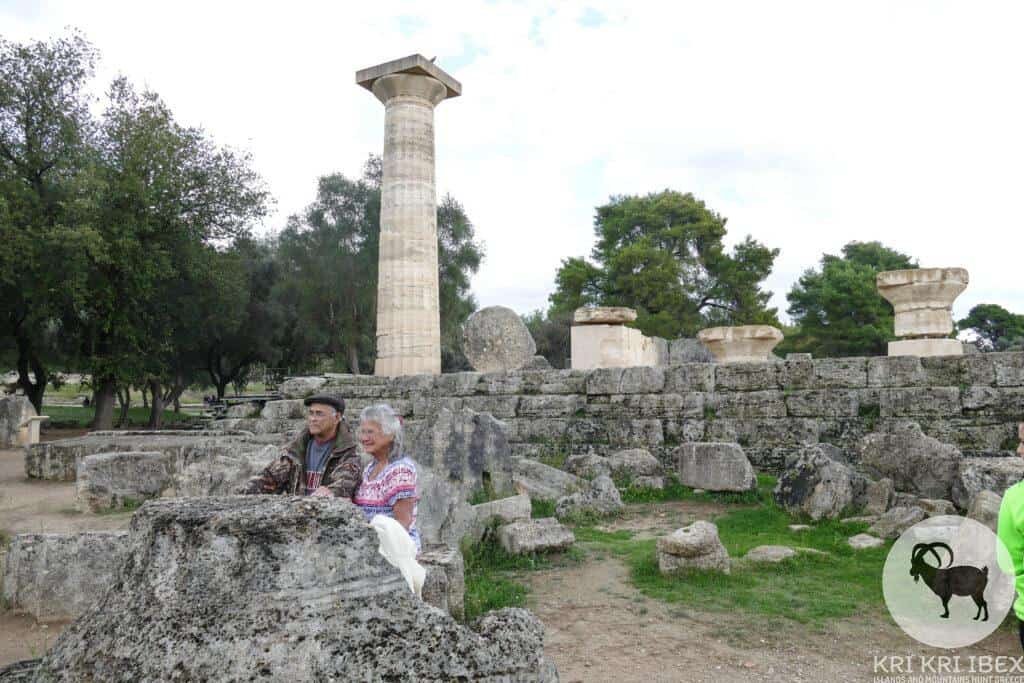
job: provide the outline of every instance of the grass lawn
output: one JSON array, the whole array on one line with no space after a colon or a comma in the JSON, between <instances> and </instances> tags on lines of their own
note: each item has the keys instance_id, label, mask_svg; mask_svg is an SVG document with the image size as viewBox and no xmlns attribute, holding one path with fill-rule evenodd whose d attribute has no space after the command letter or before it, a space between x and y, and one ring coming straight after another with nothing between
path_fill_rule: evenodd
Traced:
<instances>
[{"instance_id":1,"label":"grass lawn","mask_svg":"<svg viewBox=\"0 0 1024 683\"><path fill-rule=\"evenodd\" d=\"M88 407L74 406L44 406L44 413L50 417L49 422L44 423L44 427L59 428L85 428L92 422L95 410L93 406ZM164 410L163 427L180 426L189 427L199 418L195 415L176 412L172 410ZM149 419L150 409L141 406L135 407L130 407L128 413L128 427L145 427ZM116 409L114 415L115 423L120 413Z\"/></svg>"}]
</instances>

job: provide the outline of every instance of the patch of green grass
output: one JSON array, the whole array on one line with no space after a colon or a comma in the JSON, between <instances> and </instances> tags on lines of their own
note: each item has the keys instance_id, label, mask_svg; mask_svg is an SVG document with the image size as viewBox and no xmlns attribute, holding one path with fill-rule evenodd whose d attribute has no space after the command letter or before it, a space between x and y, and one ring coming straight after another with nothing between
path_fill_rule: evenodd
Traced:
<instances>
[{"instance_id":1,"label":"patch of green grass","mask_svg":"<svg viewBox=\"0 0 1024 683\"><path fill-rule=\"evenodd\" d=\"M491 480L485 480L483 486L472 493L468 499L468 503L472 505L476 505L517 495L513 492L509 491L496 491Z\"/></svg>"},{"instance_id":2,"label":"patch of green grass","mask_svg":"<svg viewBox=\"0 0 1024 683\"><path fill-rule=\"evenodd\" d=\"M625 503L652 503L687 500L731 504L768 504L772 499L772 491L776 483L776 478L770 475L757 474L757 489L745 492L709 492L695 493L693 489L683 485L673 476L665 477L665 486L662 490L636 487L628 483L620 495Z\"/></svg>"},{"instance_id":3,"label":"patch of green grass","mask_svg":"<svg viewBox=\"0 0 1024 683\"><path fill-rule=\"evenodd\" d=\"M49 427L80 428L88 427L94 418L95 410L93 406L86 407L76 406L44 406L44 414L48 415L51 419L44 425ZM176 425L190 425L199 418L195 415L176 412L172 410L165 410L163 420L164 428ZM128 427L145 427L149 421L150 409L140 406L128 408ZM115 423L119 415L119 411L115 409L114 419Z\"/></svg>"},{"instance_id":4,"label":"patch of green grass","mask_svg":"<svg viewBox=\"0 0 1024 683\"><path fill-rule=\"evenodd\" d=\"M557 469L563 469L568 455L567 449L559 447L551 447L540 453L537 459L541 463Z\"/></svg>"},{"instance_id":5,"label":"patch of green grass","mask_svg":"<svg viewBox=\"0 0 1024 683\"><path fill-rule=\"evenodd\" d=\"M534 519L546 518L555 516L555 509L556 503L552 500L542 500L535 498L531 498L531 517Z\"/></svg>"},{"instance_id":6,"label":"patch of green grass","mask_svg":"<svg viewBox=\"0 0 1024 683\"><path fill-rule=\"evenodd\" d=\"M714 420L716 416L716 410L713 406L705 405L703 410L703 414L704 420Z\"/></svg>"},{"instance_id":7,"label":"patch of green grass","mask_svg":"<svg viewBox=\"0 0 1024 683\"><path fill-rule=\"evenodd\" d=\"M849 617L862 612L883 610L881 575L889 544L877 549L854 551L845 541L851 534L852 525L842 525L837 521L820 522L801 532L791 532L787 527L795 520L772 503L733 510L715 519L719 534L731 557L738 558L757 545L773 544L816 549L828 554L801 553L780 563L735 563L730 575L693 570L663 577L657 566L655 539L634 539L629 531L606 532L590 527L575 529L577 540L589 550L613 554L623 559L630 568L632 582L645 596L666 602L689 605L697 609L737 613L758 619L784 618L817 627L833 619Z\"/></svg>"},{"instance_id":8,"label":"patch of green grass","mask_svg":"<svg viewBox=\"0 0 1024 683\"><path fill-rule=\"evenodd\" d=\"M999 449L1009 451L1016 451L1020 442L1017 436L1013 435L1005 438L1001 443Z\"/></svg>"},{"instance_id":9,"label":"patch of green grass","mask_svg":"<svg viewBox=\"0 0 1024 683\"><path fill-rule=\"evenodd\" d=\"M525 605L527 588L507 575L510 571L546 568L550 566L549 558L542 555L513 556L504 551L498 543L492 529L480 543L462 543L465 577L465 618L468 622L491 610L507 607L521 607Z\"/></svg>"}]
</instances>

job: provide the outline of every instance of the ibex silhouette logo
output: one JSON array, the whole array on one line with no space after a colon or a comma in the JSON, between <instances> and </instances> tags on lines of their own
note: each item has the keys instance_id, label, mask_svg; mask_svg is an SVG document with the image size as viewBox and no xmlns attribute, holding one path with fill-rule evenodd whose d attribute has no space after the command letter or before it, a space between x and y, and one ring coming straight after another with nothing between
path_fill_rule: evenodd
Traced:
<instances>
[{"instance_id":1,"label":"ibex silhouette logo","mask_svg":"<svg viewBox=\"0 0 1024 683\"><path fill-rule=\"evenodd\" d=\"M939 616L949 618L949 601L954 596L970 596L974 601L978 609L973 619L977 620L984 610L983 621L987 621L989 617L987 602L984 597L984 592L988 582L988 567L979 568L970 565L951 566L954 558L953 551L948 544L941 542L917 543L912 550L910 574L916 583L923 577L930 590L941 599L944 612ZM949 554L949 562L945 568L941 567L942 562L936 549L944 549ZM926 560L926 554L933 554L939 566L932 566Z\"/></svg>"},{"instance_id":2,"label":"ibex silhouette logo","mask_svg":"<svg viewBox=\"0 0 1024 683\"><path fill-rule=\"evenodd\" d=\"M1005 547L990 529L974 520L956 516L940 516L927 519L911 527L896 540L889 552L883 571L883 591L886 603L893 618L908 635L928 645L946 648L963 647L982 640L998 627L1011 607L1015 591L1012 565Z\"/></svg>"}]
</instances>

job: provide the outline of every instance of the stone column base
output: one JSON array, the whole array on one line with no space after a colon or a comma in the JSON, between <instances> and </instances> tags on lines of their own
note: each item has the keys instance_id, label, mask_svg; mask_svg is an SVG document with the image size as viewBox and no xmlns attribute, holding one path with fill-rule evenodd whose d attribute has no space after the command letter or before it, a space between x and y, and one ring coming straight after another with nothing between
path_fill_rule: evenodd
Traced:
<instances>
[{"instance_id":1,"label":"stone column base","mask_svg":"<svg viewBox=\"0 0 1024 683\"><path fill-rule=\"evenodd\" d=\"M915 356L922 357L963 355L963 343L956 339L916 339L893 341L888 343L888 356Z\"/></svg>"}]
</instances>

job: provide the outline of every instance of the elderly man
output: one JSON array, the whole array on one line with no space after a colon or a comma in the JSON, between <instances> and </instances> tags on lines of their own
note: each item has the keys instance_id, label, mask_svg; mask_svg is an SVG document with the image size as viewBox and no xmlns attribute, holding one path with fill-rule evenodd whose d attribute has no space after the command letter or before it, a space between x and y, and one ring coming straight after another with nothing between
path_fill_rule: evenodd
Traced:
<instances>
[{"instance_id":1,"label":"elderly man","mask_svg":"<svg viewBox=\"0 0 1024 683\"><path fill-rule=\"evenodd\" d=\"M258 475L250 479L238 492L245 494L279 494L324 496L351 499L361 480L361 462L349 429L342 419L345 407L343 399L330 395L316 395L303 400L307 410L307 426L296 439L286 446L281 456L272 462Z\"/></svg>"}]
</instances>

